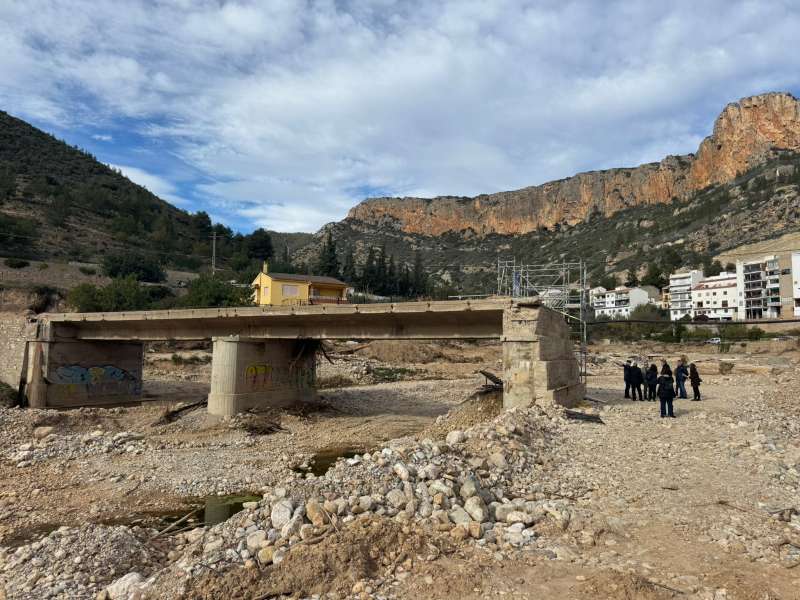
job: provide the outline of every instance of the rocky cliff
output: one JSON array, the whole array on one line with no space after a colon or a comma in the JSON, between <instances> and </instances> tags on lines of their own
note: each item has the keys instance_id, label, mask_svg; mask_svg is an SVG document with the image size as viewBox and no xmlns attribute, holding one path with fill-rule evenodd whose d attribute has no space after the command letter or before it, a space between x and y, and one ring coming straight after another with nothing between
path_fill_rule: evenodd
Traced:
<instances>
[{"instance_id":1,"label":"rocky cliff","mask_svg":"<svg viewBox=\"0 0 800 600\"><path fill-rule=\"evenodd\" d=\"M710 185L730 181L738 174L763 162L777 149L800 150L800 102L789 93L770 93L746 98L727 106L716 120L712 134L701 143L697 153L683 156L670 156L659 162L634 167L582 173L568 178L518 190L466 198L457 197L417 198L375 198L366 200L349 211L348 219L375 224L388 224L408 233L439 235L445 232L472 229L480 234L522 234L563 222L574 224L594 214L610 215L622 209L639 205L669 202L674 196L682 200Z\"/></svg>"}]
</instances>

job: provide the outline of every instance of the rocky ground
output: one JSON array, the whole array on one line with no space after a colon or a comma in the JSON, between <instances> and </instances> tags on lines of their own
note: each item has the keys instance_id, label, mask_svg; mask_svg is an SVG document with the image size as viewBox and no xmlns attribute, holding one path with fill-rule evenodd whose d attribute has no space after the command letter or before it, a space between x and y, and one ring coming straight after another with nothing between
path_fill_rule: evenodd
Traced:
<instances>
[{"instance_id":1,"label":"rocky ground","mask_svg":"<svg viewBox=\"0 0 800 600\"><path fill-rule=\"evenodd\" d=\"M626 355L608 346L593 352L589 395L596 400L580 410L598 415L603 423L569 419L562 409L544 406L501 413L498 393L471 394L484 382L446 356L404 361L430 376L451 369L452 379L403 381L326 390L319 405L289 412L245 416L213 424L197 409L170 423L160 422L164 405L62 412L9 409L0 411L4 442L0 452L0 587L8 598L260 598L284 597L377 598L663 598L800 598L800 405L791 393L798 372L796 355L730 356L734 369L722 376L717 356L692 355L704 375L703 402L678 401L676 419L659 419L656 403L622 401L617 363ZM184 515L195 507L191 499L221 493L255 494L231 519L204 526L196 520L158 521L166 511ZM203 396L202 377L190 378L179 387L184 401ZM348 452L325 473L315 476L314 461ZM153 395L169 393L173 384L164 380L149 387ZM364 359L385 364L377 351Z\"/></svg>"}]
</instances>

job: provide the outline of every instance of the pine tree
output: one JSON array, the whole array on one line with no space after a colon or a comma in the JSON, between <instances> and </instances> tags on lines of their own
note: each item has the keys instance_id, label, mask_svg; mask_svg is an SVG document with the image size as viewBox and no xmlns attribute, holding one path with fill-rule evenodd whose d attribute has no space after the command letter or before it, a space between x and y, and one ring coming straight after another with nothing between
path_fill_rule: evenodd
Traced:
<instances>
[{"instance_id":1,"label":"pine tree","mask_svg":"<svg viewBox=\"0 0 800 600\"><path fill-rule=\"evenodd\" d=\"M364 290L368 292L375 292L376 278L375 253L373 248L370 248L367 255L362 271L361 278L361 284Z\"/></svg>"},{"instance_id":2,"label":"pine tree","mask_svg":"<svg viewBox=\"0 0 800 600\"><path fill-rule=\"evenodd\" d=\"M415 296L422 296L426 294L428 287L427 275L425 271L420 252L416 250L414 258L414 262L412 278L412 285L411 294Z\"/></svg>"},{"instance_id":3,"label":"pine tree","mask_svg":"<svg viewBox=\"0 0 800 600\"><path fill-rule=\"evenodd\" d=\"M284 245L284 248L281 260L282 264L282 268L288 273L292 273L292 264L291 259L289 253L288 245Z\"/></svg>"},{"instance_id":4,"label":"pine tree","mask_svg":"<svg viewBox=\"0 0 800 600\"><path fill-rule=\"evenodd\" d=\"M329 232L324 242L317 261L316 270L317 275L333 277L339 278L339 264L336 252L336 246L334 241L330 232Z\"/></svg>"},{"instance_id":5,"label":"pine tree","mask_svg":"<svg viewBox=\"0 0 800 600\"><path fill-rule=\"evenodd\" d=\"M385 295L387 292L388 283L387 278L387 261L385 245L382 245L378 252L375 262L375 288L378 293Z\"/></svg>"},{"instance_id":6,"label":"pine tree","mask_svg":"<svg viewBox=\"0 0 800 600\"><path fill-rule=\"evenodd\" d=\"M397 276L397 265L393 256L390 256L388 260L386 274L387 285L386 286L388 294L392 296L399 295Z\"/></svg>"},{"instance_id":7,"label":"pine tree","mask_svg":"<svg viewBox=\"0 0 800 600\"><path fill-rule=\"evenodd\" d=\"M357 279L356 267L354 255L352 247L348 247L344 259L342 269L342 274L343 280L347 283L355 283Z\"/></svg>"}]
</instances>

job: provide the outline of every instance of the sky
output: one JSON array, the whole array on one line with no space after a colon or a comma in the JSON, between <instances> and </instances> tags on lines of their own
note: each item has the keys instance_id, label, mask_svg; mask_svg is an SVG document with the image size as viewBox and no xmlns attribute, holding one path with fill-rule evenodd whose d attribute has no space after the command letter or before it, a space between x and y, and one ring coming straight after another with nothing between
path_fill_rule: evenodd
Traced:
<instances>
[{"instance_id":1,"label":"sky","mask_svg":"<svg viewBox=\"0 0 800 600\"><path fill-rule=\"evenodd\" d=\"M270 0L229 2L221 0L0 0L0 108L88 151L174 205L190 211L206 210L213 219L245 233L259 227L281 231L314 231L327 222L339 220L363 198L375 196L469 196L524 187L594 169L634 165L694 151L726 104L745 96L772 91L800 92L800 52L796 52L800 13L794 0L553 1L493 0Z\"/></svg>"}]
</instances>

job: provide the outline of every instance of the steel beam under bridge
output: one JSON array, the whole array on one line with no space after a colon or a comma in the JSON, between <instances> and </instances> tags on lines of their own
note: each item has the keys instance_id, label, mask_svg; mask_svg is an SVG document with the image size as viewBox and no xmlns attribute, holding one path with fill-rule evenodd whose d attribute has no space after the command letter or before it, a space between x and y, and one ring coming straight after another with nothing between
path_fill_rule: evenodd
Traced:
<instances>
[{"instance_id":1,"label":"steel beam under bridge","mask_svg":"<svg viewBox=\"0 0 800 600\"><path fill-rule=\"evenodd\" d=\"M77 313L47 314L40 317L44 335L50 339L147 341L164 340L198 340L227 336L255 339L460 339L501 338L503 334L503 313L514 304L509 300L485 300L413 302L355 305L322 305L275 307L252 307L97 313Z\"/></svg>"}]
</instances>

